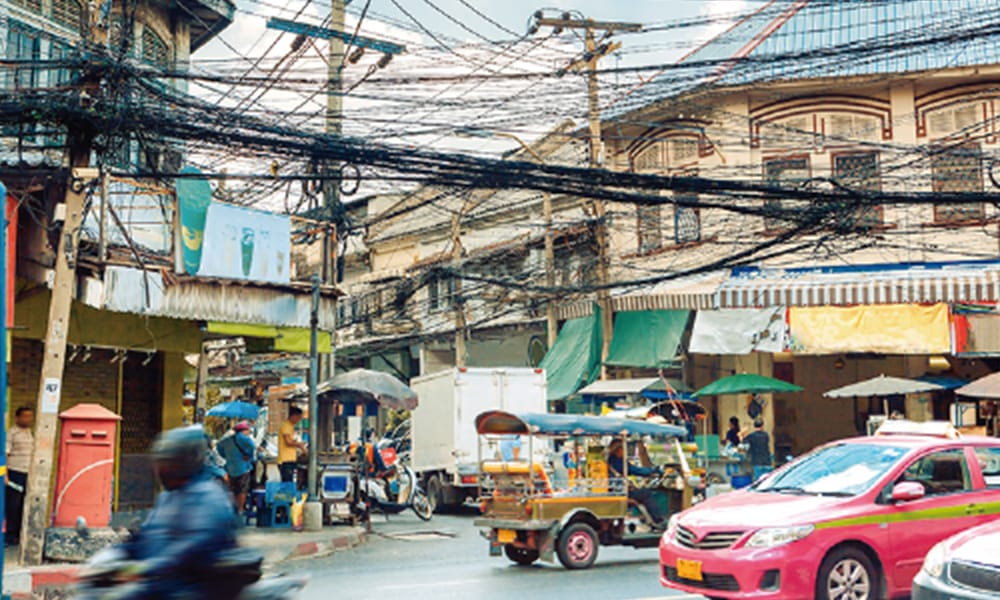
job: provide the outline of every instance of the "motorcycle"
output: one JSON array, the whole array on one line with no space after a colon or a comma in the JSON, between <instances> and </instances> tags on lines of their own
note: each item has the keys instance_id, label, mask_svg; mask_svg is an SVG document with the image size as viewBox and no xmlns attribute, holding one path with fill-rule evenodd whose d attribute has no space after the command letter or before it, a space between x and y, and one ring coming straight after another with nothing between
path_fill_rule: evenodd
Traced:
<instances>
[{"instance_id":1,"label":"motorcycle","mask_svg":"<svg viewBox=\"0 0 1000 600\"><path fill-rule=\"evenodd\" d=\"M419 479L411 467L400 460L395 460L392 465L386 465L378 448L361 445L357 448L364 469L359 483L362 507L369 510L373 509L387 515L400 513L409 508L422 520L429 521L433 514L433 509Z\"/></svg>"},{"instance_id":2,"label":"motorcycle","mask_svg":"<svg viewBox=\"0 0 1000 600\"><path fill-rule=\"evenodd\" d=\"M261 578L262 555L250 549L238 548L223 556L218 563L207 568L203 574L198 574L198 579L213 583L211 598L241 600L291 600L304 588L308 581L308 577L279 575ZM81 568L71 596L79 600L112 600L132 595L140 584L132 574L136 562L129 560L121 547L109 547L98 552Z\"/></svg>"}]
</instances>

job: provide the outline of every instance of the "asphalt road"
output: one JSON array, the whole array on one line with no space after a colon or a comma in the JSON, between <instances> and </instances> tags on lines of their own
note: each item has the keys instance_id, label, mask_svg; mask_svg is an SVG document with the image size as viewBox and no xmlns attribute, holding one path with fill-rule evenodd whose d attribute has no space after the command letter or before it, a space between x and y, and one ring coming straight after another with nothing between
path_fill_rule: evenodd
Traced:
<instances>
[{"instance_id":1,"label":"asphalt road","mask_svg":"<svg viewBox=\"0 0 1000 600\"><path fill-rule=\"evenodd\" d=\"M596 564L587 571L567 571L557 564L538 563L530 567L516 567L504 557L489 557L487 543L472 525L473 514L438 515L426 524L409 513L391 517L387 524L380 515L373 517L374 534L361 547L329 556L288 562L282 569L287 572L309 573L311 580L302 596L303 600L349 599L408 600L448 598L461 598L519 600L569 598L574 600L639 599L668 598L675 600L694 600L702 597L676 593L661 587L657 579L658 567L656 549L602 547Z\"/></svg>"}]
</instances>

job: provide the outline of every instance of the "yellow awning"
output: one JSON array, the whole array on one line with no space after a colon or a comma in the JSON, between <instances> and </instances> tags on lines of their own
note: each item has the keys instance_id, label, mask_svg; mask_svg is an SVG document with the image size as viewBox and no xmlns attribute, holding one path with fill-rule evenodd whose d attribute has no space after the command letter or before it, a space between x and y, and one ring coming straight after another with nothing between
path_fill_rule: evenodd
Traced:
<instances>
[{"instance_id":1,"label":"yellow awning","mask_svg":"<svg viewBox=\"0 0 1000 600\"><path fill-rule=\"evenodd\" d=\"M273 346L273 351L300 353L310 353L310 330L306 328L276 327L265 325L212 322L207 322L207 332L220 335L270 339L274 341ZM318 335L318 352L323 353L330 353L332 349L332 340L330 332L320 331Z\"/></svg>"},{"instance_id":2,"label":"yellow awning","mask_svg":"<svg viewBox=\"0 0 1000 600\"><path fill-rule=\"evenodd\" d=\"M789 321L792 351L797 354L834 354L850 352L870 352L888 354L948 354L951 346L948 304L940 303L931 305L898 304L845 307L793 307L789 309Z\"/></svg>"}]
</instances>

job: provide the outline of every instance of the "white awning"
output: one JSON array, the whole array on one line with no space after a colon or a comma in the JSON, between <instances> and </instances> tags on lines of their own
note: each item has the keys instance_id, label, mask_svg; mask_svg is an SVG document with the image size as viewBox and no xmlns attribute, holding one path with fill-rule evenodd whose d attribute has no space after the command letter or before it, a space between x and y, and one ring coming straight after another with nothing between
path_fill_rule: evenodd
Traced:
<instances>
[{"instance_id":1,"label":"white awning","mask_svg":"<svg viewBox=\"0 0 1000 600\"><path fill-rule=\"evenodd\" d=\"M582 395L615 395L638 394L648 387L660 380L656 377L650 378L621 379L615 380L599 380L581 389L578 393Z\"/></svg>"},{"instance_id":2,"label":"white awning","mask_svg":"<svg viewBox=\"0 0 1000 600\"><path fill-rule=\"evenodd\" d=\"M959 265L954 267L866 270L755 270L737 275L725 281L717 290L718 308L755 308L777 306L792 306L801 307L925 303L1000 302L1000 265L989 266Z\"/></svg>"}]
</instances>

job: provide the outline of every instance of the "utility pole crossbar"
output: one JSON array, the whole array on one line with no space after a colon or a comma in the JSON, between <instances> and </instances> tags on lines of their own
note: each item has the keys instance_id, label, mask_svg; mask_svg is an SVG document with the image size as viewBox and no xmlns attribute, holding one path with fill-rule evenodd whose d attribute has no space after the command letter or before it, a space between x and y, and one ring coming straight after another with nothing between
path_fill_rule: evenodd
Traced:
<instances>
[{"instance_id":1,"label":"utility pole crossbar","mask_svg":"<svg viewBox=\"0 0 1000 600\"><path fill-rule=\"evenodd\" d=\"M639 32L644 27L637 23L599 21L583 18L573 18L567 13L558 18L547 18L540 12L535 15L534 24L531 29L536 30L540 27L552 27L557 32L568 29L584 30L585 52L583 56L560 71L586 71L588 94L588 113L590 152L590 168L600 168L602 137L599 98L598 63L600 59L619 49L621 44L604 42L616 32ZM601 355L601 379L606 379L607 373L604 363L608 357L613 331L613 315L608 286L610 279L608 239L606 206L603 200L593 199L590 203L595 222L594 233L598 256L597 275L600 287L596 298L601 311L601 330L602 334ZM604 32L599 43L596 32Z\"/></svg>"}]
</instances>

